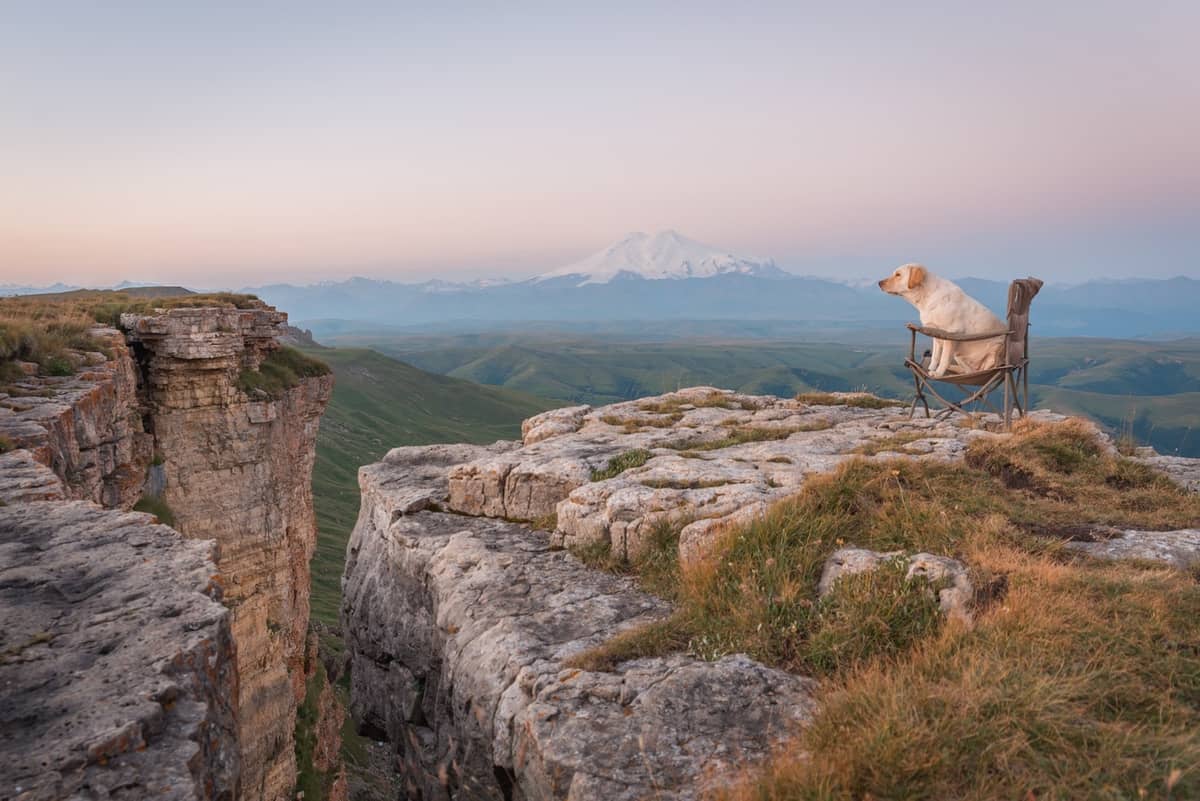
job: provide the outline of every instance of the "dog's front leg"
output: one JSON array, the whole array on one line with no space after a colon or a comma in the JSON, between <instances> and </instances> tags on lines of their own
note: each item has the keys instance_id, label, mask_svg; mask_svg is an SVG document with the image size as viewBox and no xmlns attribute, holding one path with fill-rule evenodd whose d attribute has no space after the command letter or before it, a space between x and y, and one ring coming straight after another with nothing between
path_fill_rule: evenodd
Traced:
<instances>
[{"instance_id":1,"label":"dog's front leg","mask_svg":"<svg viewBox=\"0 0 1200 801\"><path fill-rule=\"evenodd\" d=\"M932 341L931 353L929 365L929 369L932 373L938 366L943 345L942 340L934 338Z\"/></svg>"},{"instance_id":2,"label":"dog's front leg","mask_svg":"<svg viewBox=\"0 0 1200 801\"><path fill-rule=\"evenodd\" d=\"M949 341L943 341L938 360L934 365L934 371L930 374L936 377L941 377L945 375L953 363L956 343Z\"/></svg>"}]
</instances>

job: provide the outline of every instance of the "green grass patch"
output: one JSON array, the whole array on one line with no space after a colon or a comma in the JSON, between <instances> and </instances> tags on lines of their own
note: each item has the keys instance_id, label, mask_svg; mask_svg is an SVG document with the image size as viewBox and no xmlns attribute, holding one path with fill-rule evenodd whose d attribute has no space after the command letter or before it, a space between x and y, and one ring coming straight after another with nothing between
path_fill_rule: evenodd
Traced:
<instances>
[{"instance_id":1,"label":"green grass patch","mask_svg":"<svg viewBox=\"0 0 1200 801\"><path fill-rule=\"evenodd\" d=\"M265 393L270 399L279 399L288 390L298 385L304 378L328 375L332 369L324 362L289 346L281 346L266 357L257 370L243 369L239 375L238 387L247 394L253 396L259 393Z\"/></svg>"},{"instance_id":2,"label":"green grass patch","mask_svg":"<svg viewBox=\"0 0 1200 801\"><path fill-rule=\"evenodd\" d=\"M11 438L6 435L0 433L0 454L8 452L15 448L15 444Z\"/></svg>"},{"instance_id":3,"label":"green grass patch","mask_svg":"<svg viewBox=\"0 0 1200 801\"><path fill-rule=\"evenodd\" d=\"M307 680L305 698L297 709L294 743L297 769L295 793L306 801L324 801L336 776L319 772L314 765L314 755L317 744L318 724L320 713L320 697L327 683L327 675L323 665L318 658L315 673Z\"/></svg>"},{"instance_id":4,"label":"green grass patch","mask_svg":"<svg viewBox=\"0 0 1200 801\"><path fill-rule=\"evenodd\" d=\"M175 516L166 501L161 496L142 496L133 507L134 510L151 514L157 518L159 523L169 526L175 526Z\"/></svg>"},{"instance_id":5,"label":"green grass patch","mask_svg":"<svg viewBox=\"0 0 1200 801\"><path fill-rule=\"evenodd\" d=\"M908 559L900 557L882 563L876 570L841 577L834 584L828 595L817 602L806 646L806 660L822 675L841 673L868 663L875 658L899 655L921 640L939 631L943 621L936 594L942 587L932 585L922 578L907 580Z\"/></svg>"},{"instance_id":6,"label":"green grass patch","mask_svg":"<svg viewBox=\"0 0 1200 801\"><path fill-rule=\"evenodd\" d=\"M635 449L620 454L611 458L603 469L593 470L590 477L592 481L600 481L613 478L627 470L645 465L652 455L650 451L643 449Z\"/></svg>"}]
</instances>

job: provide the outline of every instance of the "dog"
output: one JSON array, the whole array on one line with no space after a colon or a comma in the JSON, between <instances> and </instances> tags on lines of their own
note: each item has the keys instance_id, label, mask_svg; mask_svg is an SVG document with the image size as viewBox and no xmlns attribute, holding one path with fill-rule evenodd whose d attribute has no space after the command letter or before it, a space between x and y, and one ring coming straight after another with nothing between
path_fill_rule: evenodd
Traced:
<instances>
[{"instance_id":1,"label":"dog","mask_svg":"<svg viewBox=\"0 0 1200 801\"><path fill-rule=\"evenodd\" d=\"M881 291L904 298L918 310L922 325L962 334L974 334L1005 330L1005 324L985 306L965 293L959 286L930 272L923 265L910 263L897 268L892 275L878 282ZM942 377L951 372L974 372L990 369L1003 363L1003 337L968 342L934 339L930 364L930 376Z\"/></svg>"}]
</instances>

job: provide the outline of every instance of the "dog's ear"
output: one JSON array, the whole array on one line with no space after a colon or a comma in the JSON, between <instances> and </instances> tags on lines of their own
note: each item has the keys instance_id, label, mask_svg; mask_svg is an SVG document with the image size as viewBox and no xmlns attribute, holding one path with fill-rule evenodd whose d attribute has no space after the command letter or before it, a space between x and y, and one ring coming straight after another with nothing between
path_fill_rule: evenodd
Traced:
<instances>
[{"instance_id":1,"label":"dog's ear","mask_svg":"<svg viewBox=\"0 0 1200 801\"><path fill-rule=\"evenodd\" d=\"M910 268L908 275L907 288L912 289L917 288L925 279L926 275L926 271L921 265L915 265Z\"/></svg>"}]
</instances>

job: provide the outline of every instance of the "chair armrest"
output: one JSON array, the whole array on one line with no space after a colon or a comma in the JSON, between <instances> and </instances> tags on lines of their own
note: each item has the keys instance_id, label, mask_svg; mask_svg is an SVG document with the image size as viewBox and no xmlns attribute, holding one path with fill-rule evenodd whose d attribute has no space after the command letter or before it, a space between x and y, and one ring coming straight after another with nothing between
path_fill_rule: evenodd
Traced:
<instances>
[{"instance_id":1,"label":"chair armrest","mask_svg":"<svg viewBox=\"0 0 1200 801\"><path fill-rule=\"evenodd\" d=\"M1006 329L976 334L968 334L956 332L949 332L938 328L921 326L909 323L905 325L909 330L937 339L962 342L975 341L1000 337L1010 335L1015 332Z\"/></svg>"}]
</instances>

